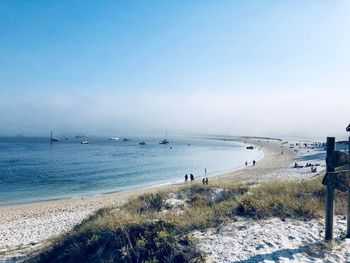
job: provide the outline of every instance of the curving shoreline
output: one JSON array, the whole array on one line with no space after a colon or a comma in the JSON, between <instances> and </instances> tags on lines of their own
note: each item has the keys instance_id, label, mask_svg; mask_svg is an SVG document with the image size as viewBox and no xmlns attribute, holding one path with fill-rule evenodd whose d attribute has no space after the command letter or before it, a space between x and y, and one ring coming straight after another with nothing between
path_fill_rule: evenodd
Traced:
<instances>
[{"instance_id":1,"label":"curving shoreline","mask_svg":"<svg viewBox=\"0 0 350 263\"><path fill-rule=\"evenodd\" d=\"M115 201L119 202L121 200L135 194L151 191L158 190L176 185L182 185L182 182L178 182L174 183L164 184L159 185L142 187L137 189L123 190L97 194L82 196L74 198L62 198L21 203L0 205L0 211L14 211L18 209L25 209L27 208L32 209L44 207L51 207L68 203L74 206L75 203L81 203L83 200L87 204L94 203L98 204L102 201L106 201L107 203ZM275 158L271 156L276 150L272 142L270 145L252 140L244 140L249 144L259 147L265 146L267 147L263 149L264 155L261 159L257 159L257 165L252 168L251 164L246 167L242 166L231 171L227 172L223 172L217 175L210 176L209 178L217 180L241 180L240 176L243 174L249 174L252 169L256 170L260 170L261 168L271 164L270 160ZM244 144L243 140L232 139L232 140L227 139L226 141L231 141ZM193 183L199 183L198 179Z\"/></svg>"},{"instance_id":2,"label":"curving shoreline","mask_svg":"<svg viewBox=\"0 0 350 263\"><path fill-rule=\"evenodd\" d=\"M23 141L14 139L9 142L0 140L0 144L5 144L4 150L0 157L0 166L4 168L0 172L3 179L0 207L49 201L79 198L119 192L132 191L145 188L161 186L177 183L182 183L185 173L193 173L196 177L204 174L204 167L208 169L208 176L220 175L239 168L247 160L260 159L262 154L258 149L247 150L243 143L202 138L182 137L174 137L170 146L158 146L157 139L147 140L148 145L140 147L136 142L137 138L128 143L111 144L100 139L91 148L80 148L71 142L65 142L51 148L41 137L39 143L34 140ZM21 151L20 155L16 154L17 144L23 147L29 147L29 151Z\"/></svg>"},{"instance_id":3,"label":"curving shoreline","mask_svg":"<svg viewBox=\"0 0 350 263\"><path fill-rule=\"evenodd\" d=\"M64 233L90 214L100 208L112 205L122 205L132 195L174 187L175 184L170 185L127 191L111 193L74 199L65 199L0 207L0 258L9 255L26 253L31 250L41 245L44 240L50 237ZM249 166L239 170L217 176L210 177L210 181L229 182L255 181L273 179L275 174L280 173L290 167L297 155L288 149L281 155L280 143L272 142L260 141L256 140L241 140L240 142L248 141L246 142L261 147L264 152L264 158L258 162L255 166ZM198 179L196 183L202 183ZM17 250L19 246L21 250Z\"/></svg>"},{"instance_id":4,"label":"curving shoreline","mask_svg":"<svg viewBox=\"0 0 350 263\"><path fill-rule=\"evenodd\" d=\"M283 156L281 153L281 149L280 144L275 141L259 140L248 140L247 143L256 145L259 147L261 147L264 153L264 158L254 166L250 165L244 169L221 175L218 179L222 181L226 181L249 182L263 180L274 179L271 175L277 172L290 166L291 162L292 164L297 156L296 153L288 149L284 149Z\"/></svg>"}]
</instances>

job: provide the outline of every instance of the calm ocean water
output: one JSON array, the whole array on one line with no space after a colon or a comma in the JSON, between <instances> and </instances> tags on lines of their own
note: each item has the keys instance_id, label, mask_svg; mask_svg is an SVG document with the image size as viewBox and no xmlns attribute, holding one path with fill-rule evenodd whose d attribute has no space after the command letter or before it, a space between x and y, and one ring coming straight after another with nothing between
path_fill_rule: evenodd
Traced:
<instances>
[{"instance_id":1,"label":"calm ocean water","mask_svg":"<svg viewBox=\"0 0 350 263\"><path fill-rule=\"evenodd\" d=\"M245 161L259 160L263 155L262 151L254 150L247 150L245 145L233 142L203 139L191 139L181 138L171 139L169 144L159 145L160 138L129 138L131 141L110 141L100 138L89 138L90 144L82 145L78 139L73 139L56 142L50 144L47 138L0 138L0 205L29 202L62 198L67 198L140 188L183 181L184 173L193 173L198 181L204 176L204 168L207 168L207 177L242 167ZM147 145L139 145L139 141L145 141Z\"/></svg>"}]
</instances>

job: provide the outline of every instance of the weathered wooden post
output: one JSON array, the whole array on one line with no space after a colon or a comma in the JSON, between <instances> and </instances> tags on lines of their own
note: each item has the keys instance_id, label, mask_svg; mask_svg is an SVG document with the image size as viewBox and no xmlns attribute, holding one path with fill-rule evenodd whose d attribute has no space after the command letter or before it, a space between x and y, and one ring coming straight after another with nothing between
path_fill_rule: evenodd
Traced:
<instances>
[{"instance_id":1,"label":"weathered wooden post","mask_svg":"<svg viewBox=\"0 0 350 263\"><path fill-rule=\"evenodd\" d=\"M347 233L346 237L349 238L350 238L350 188L348 188L347 193L348 202L347 207ZM348 140L349 155L350 157L350 136ZM350 162L348 165L348 170L350 170Z\"/></svg>"},{"instance_id":2,"label":"weathered wooden post","mask_svg":"<svg viewBox=\"0 0 350 263\"><path fill-rule=\"evenodd\" d=\"M322 184L326 185L326 222L325 240L329 241L333 239L333 228L334 206L334 200L335 188L343 192L347 192L347 232L346 237L350 238L350 136L348 142L349 152L348 154L342 151L335 151L335 137L327 137L326 174L322 181ZM346 130L350 133L350 123Z\"/></svg>"},{"instance_id":3,"label":"weathered wooden post","mask_svg":"<svg viewBox=\"0 0 350 263\"><path fill-rule=\"evenodd\" d=\"M333 236L333 229L334 207L334 199L335 189L333 185L329 183L328 183L326 187L326 225L325 240L330 241L328 240L332 240ZM326 160L330 158L332 154L335 150L335 137L327 137L327 153ZM326 161L327 165L326 170L327 173L334 172L335 169L329 165L327 161Z\"/></svg>"}]
</instances>

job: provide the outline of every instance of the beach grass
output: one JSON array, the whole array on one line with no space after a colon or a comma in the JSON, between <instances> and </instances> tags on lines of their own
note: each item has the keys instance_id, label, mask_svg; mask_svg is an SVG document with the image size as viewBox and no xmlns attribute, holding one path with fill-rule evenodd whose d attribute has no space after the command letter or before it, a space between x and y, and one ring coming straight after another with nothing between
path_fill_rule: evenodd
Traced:
<instances>
[{"instance_id":1,"label":"beach grass","mask_svg":"<svg viewBox=\"0 0 350 263\"><path fill-rule=\"evenodd\" d=\"M203 262L203 257L196 247L196 242L190 233L194 230L203 230L210 227L216 227L231 220L238 216L259 219L274 217L307 220L324 216L325 198L325 188L321 183L321 177L310 180L296 181L271 181L259 184L250 184L218 183L210 185L190 184L172 189L164 190L131 197L127 203L120 207L107 207L99 210L76 226L69 232L51 241L45 249L30 257L29 262L46 262L49 258L51 262L75 262L79 261L90 262ZM336 202L336 214L345 214L346 204L346 194L338 192Z\"/></svg>"}]
</instances>

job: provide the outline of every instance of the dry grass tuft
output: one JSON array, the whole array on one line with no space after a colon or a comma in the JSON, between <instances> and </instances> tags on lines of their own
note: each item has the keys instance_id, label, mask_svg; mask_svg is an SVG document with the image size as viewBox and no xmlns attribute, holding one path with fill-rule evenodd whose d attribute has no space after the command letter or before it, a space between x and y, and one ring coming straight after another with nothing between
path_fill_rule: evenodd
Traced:
<instances>
[{"instance_id":1,"label":"dry grass tuft","mask_svg":"<svg viewBox=\"0 0 350 263\"><path fill-rule=\"evenodd\" d=\"M258 219L270 217L295 218L307 220L308 219L320 217L324 215L325 205L325 197L326 193L325 188L321 183L321 177L311 180L307 180L300 182L278 181L273 181L265 183L258 187L252 188L250 193L241 197L237 210L237 214ZM346 201L343 193L338 192L339 197L336 202L336 213L340 214L345 213Z\"/></svg>"}]
</instances>

